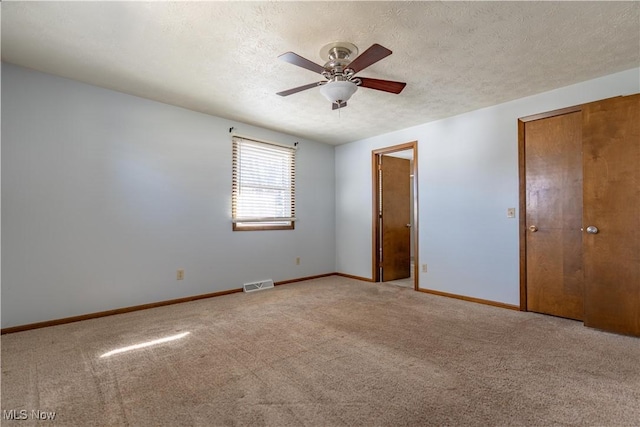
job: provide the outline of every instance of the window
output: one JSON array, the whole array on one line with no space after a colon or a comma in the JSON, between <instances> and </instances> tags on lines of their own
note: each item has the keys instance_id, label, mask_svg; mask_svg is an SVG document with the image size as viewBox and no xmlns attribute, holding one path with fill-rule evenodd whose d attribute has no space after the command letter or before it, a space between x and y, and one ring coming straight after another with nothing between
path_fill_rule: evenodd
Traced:
<instances>
[{"instance_id":1,"label":"window","mask_svg":"<svg viewBox=\"0 0 640 427\"><path fill-rule=\"evenodd\" d=\"M233 136L232 194L232 212L233 230L266 230L293 229L295 218L295 148Z\"/></svg>"}]
</instances>

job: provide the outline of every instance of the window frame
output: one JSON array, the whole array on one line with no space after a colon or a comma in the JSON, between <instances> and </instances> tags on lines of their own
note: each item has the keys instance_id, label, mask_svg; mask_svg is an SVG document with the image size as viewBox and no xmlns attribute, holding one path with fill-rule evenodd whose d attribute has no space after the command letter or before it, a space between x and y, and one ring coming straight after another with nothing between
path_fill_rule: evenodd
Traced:
<instances>
[{"instance_id":1,"label":"window frame","mask_svg":"<svg viewBox=\"0 0 640 427\"><path fill-rule=\"evenodd\" d=\"M296 165L296 147L233 134L232 139L232 210L231 214L233 231L252 231L275 230L294 230L296 218L295 215L295 187ZM241 151L240 146L244 141L251 145L261 146L264 148L273 147L276 151L289 150L291 158L289 167L290 187L289 200L290 216L285 219L279 219L275 217L262 220L257 220L243 221L236 217L237 213L238 199L240 195L242 187L241 182L242 169L241 162ZM280 224L272 224L276 222Z\"/></svg>"}]
</instances>

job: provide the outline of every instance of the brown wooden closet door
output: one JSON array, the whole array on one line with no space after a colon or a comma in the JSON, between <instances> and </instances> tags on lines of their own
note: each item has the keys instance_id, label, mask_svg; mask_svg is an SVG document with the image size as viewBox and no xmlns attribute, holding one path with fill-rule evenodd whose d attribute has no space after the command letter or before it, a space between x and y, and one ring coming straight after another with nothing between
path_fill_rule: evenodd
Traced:
<instances>
[{"instance_id":1,"label":"brown wooden closet door","mask_svg":"<svg viewBox=\"0 0 640 427\"><path fill-rule=\"evenodd\" d=\"M526 229L526 292L527 310L579 320L583 319L582 235L581 231L582 219L582 120L580 111L525 123Z\"/></svg>"},{"instance_id":2,"label":"brown wooden closet door","mask_svg":"<svg viewBox=\"0 0 640 427\"><path fill-rule=\"evenodd\" d=\"M382 260L382 281L387 281L407 278L411 275L410 244L410 230L408 226L410 219L411 198L410 193L410 160L382 155L381 165L382 189L381 193L382 215L381 224Z\"/></svg>"},{"instance_id":3,"label":"brown wooden closet door","mask_svg":"<svg viewBox=\"0 0 640 427\"><path fill-rule=\"evenodd\" d=\"M585 321L587 326L625 334L640 335L640 95L609 99L585 105L583 109L584 219ZM597 234L587 233L587 226L594 226L598 228Z\"/></svg>"}]
</instances>

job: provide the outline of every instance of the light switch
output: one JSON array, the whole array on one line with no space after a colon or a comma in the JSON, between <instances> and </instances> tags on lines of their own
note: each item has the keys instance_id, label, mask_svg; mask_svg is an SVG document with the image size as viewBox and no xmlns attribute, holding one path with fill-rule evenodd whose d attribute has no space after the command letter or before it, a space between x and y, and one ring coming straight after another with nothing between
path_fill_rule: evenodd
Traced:
<instances>
[{"instance_id":1,"label":"light switch","mask_svg":"<svg viewBox=\"0 0 640 427\"><path fill-rule=\"evenodd\" d=\"M508 208L507 211L507 217L510 218L515 218L516 210L515 208Z\"/></svg>"}]
</instances>

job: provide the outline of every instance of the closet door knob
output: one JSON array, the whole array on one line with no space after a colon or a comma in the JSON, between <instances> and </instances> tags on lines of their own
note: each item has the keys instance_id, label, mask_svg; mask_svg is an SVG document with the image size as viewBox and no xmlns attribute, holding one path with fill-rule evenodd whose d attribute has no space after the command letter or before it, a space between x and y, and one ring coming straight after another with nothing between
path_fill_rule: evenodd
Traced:
<instances>
[{"instance_id":1,"label":"closet door knob","mask_svg":"<svg viewBox=\"0 0 640 427\"><path fill-rule=\"evenodd\" d=\"M597 227L595 226L588 226L586 229L587 233L590 234L597 234L599 231Z\"/></svg>"},{"instance_id":2,"label":"closet door knob","mask_svg":"<svg viewBox=\"0 0 640 427\"><path fill-rule=\"evenodd\" d=\"M529 225L529 229L533 234L533 232L537 232L538 230L537 226L533 225L531 225L530 227Z\"/></svg>"}]
</instances>

